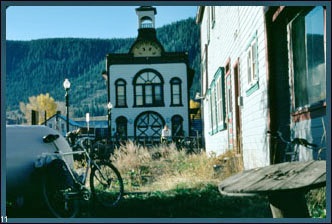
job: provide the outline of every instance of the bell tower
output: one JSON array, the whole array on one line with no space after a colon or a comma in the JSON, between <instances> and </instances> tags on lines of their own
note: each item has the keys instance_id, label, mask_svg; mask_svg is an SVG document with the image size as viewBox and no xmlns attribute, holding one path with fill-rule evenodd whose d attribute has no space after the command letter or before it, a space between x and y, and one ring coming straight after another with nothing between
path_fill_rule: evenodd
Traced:
<instances>
[{"instance_id":1,"label":"bell tower","mask_svg":"<svg viewBox=\"0 0 332 224\"><path fill-rule=\"evenodd\" d=\"M155 16L157 13L156 8L149 6L142 6L136 9L136 13L138 17L138 25L139 29L151 28L155 29Z\"/></svg>"},{"instance_id":2,"label":"bell tower","mask_svg":"<svg viewBox=\"0 0 332 224\"><path fill-rule=\"evenodd\" d=\"M133 54L136 57L156 57L161 56L164 51L163 47L157 38L155 26L155 16L157 13L156 8L149 6L142 6L136 9L136 13L138 17L138 35L129 52Z\"/></svg>"},{"instance_id":3,"label":"bell tower","mask_svg":"<svg viewBox=\"0 0 332 224\"><path fill-rule=\"evenodd\" d=\"M123 140L133 137L136 142L147 144L160 143L160 135L165 124L168 124L172 132L173 137L183 135L183 133L190 133L189 108L189 90L194 76L194 72L189 66L188 54L184 52L166 52L164 48L157 37L157 28L155 22L157 12L156 8L149 6L139 6L134 8L138 19L137 36L128 52L122 53L107 54L106 68L108 86L108 90L112 89L114 91L108 91L108 102L113 102L115 105L112 110L113 122L109 118L109 126L114 127Z\"/></svg>"}]
</instances>

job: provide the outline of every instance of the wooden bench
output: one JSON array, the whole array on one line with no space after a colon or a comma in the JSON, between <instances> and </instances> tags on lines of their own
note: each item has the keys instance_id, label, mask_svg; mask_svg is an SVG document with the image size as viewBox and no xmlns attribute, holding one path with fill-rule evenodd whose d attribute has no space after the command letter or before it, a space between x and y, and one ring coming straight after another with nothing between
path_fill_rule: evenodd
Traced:
<instances>
[{"instance_id":1,"label":"wooden bench","mask_svg":"<svg viewBox=\"0 0 332 224\"><path fill-rule=\"evenodd\" d=\"M221 194L232 196L250 196L258 194L264 194L268 196L273 217L274 218L294 217L299 218L310 218L305 197L305 193L310 190L316 188L326 186L326 161L309 161L307 162L288 162L242 171L222 181L218 187Z\"/></svg>"}]
</instances>

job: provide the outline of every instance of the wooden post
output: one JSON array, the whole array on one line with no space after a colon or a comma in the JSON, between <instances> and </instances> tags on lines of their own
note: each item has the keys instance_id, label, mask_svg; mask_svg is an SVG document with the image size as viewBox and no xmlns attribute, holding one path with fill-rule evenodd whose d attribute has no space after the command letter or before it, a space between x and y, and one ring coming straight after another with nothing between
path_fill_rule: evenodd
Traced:
<instances>
[{"instance_id":1,"label":"wooden post","mask_svg":"<svg viewBox=\"0 0 332 224\"><path fill-rule=\"evenodd\" d=\"M47 127L47 111L45 109L44 114L45 127L46 125Z\"/></svg>"},{"instance_id":2,"label":"wooden post","mask_svg":"<svg viewBox=\"0 0 332 224\"><path fill-rule=\"evenodd\" d=\"M32 110L31 113L31 125L37 125L39 122L39 115L38 111L34 110Z\"/></svg>"},{"instance_id":3,"label":"wooden post","mask_svg":"<svg viewBox=\"0 0 332 224\"><path fill-rule=\"evenodd\" d=\"M290 190L292 191L281 192L283 191L275 192L271 193L269 196L270 206L273 217L274 218L310 218L309 213L305 197L305 192L304 192L300 190Z\"/></svg>"}]
</instances>

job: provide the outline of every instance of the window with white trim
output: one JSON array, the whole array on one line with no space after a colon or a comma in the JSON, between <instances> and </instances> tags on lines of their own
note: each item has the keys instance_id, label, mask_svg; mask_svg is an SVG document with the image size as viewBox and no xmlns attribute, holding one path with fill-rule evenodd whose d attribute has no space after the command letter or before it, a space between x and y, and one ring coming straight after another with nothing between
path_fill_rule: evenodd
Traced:
<instances>
[{"instance_id":1,"label":"window with white trim","mask_svg":"<svg viewBox=\"0 0 332 224\"><path fill-rule=\"evenodd\" d=\"M208 113L209 121L210 123L208 124L209 130L209 134L213 135L214 134L225 129L226 128L225 117L225 109L226 111L225 102L225 96L224 89L225 91L224 80L224 68L220 67L215 74L214 77L207 94L208 102Z\"/></svg>"},{"instance_id":2,"label":"window with white trim","mask_svg":"<svg viewBox=\"0 0 332 224\"><path fill-rule=\"evenodd\" d=\"M254 37L247 49L247 66L248 84L250 85L257 81L258 79L258 44L257 37Z\"/></svg>"},{"instance_id":3,"label":"window with white trim","mask_svg":"<svg viewBox=\"0 0 332 224\"><path fill-rule=\"evenodd\" d=\"M222 97L217 97L216 102L216 110L217 118L216 118L218 122L218 130L220 126L222 126L223 117L222 110ZM221 76L219 76L216 81L216 92L217 96L222 96L222 93Z\"/></svg>"},{"instance_id":4,"label":"window with white trim","mask_svg":"<svg viewBox=\"0 0 332 224\"><path fill-rule=\"evenodd\" d=\"M171 86L171 106L182 106L182 89L181 85L182 83L181 79L177 78L172 78L170 82Z\"/></svg>"},{"instance_id":5,"label":"window with white trim","mask_svg":"<svg viewBox=\"0 0 332 224\"><path fill-rule=\"evenodd\" d=\"M211 117L212 123L212 132L215 133L217 132L217 127L216 110L216 90L215 86L216 87L214 82L213 81L213 86L211 88L211 107L212 105L211 109L212 119Z\"/></svg>"},{"instance_id":6,"label":"window with white trim","mask_svg":"<svg viewBox=\"0 0 332 224\"><path fill-rule=\"evenodd\" d=\"M224 80L225 74L225 70L223 67L219 67L215 75L216 83L216 101L217 107L216 105L217 111L216 109L217 119L217 130L220 131L225 129L226 127L225 119L226 113L225 100L225 84Z\"/></svg>"},{"instance_id":7,"label":"window with white trim","mask_svg":"<svg viewBox=\"0 0 332 224\"><path fill-rule=\"evenodd\" d=\"M207 121L208 121L207 123L209 134L212 135L213 126L212 117L212 102L211 89L208 89L207 94L207 107L208 105L207 114L208 114L207 119L208 117Z\"/></svg>"}]
</instances>

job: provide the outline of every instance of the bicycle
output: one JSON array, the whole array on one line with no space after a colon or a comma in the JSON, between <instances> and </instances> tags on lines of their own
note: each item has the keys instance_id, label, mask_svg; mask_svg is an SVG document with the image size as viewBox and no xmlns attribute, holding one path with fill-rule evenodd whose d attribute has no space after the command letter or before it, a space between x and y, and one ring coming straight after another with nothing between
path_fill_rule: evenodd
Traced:
<instances>
[{"instance_id":1,"label":"bicycle","mask_svg":"<svg viewBox=\"0 0 332 224\"><path fill-rule=\"evenodd\" d=\"M201 151L200 147L199 149L199 144L196 138L192 137L181 137L176 140L176 145L179 150L183 149L185 150L187 154L199 154Z\"/></svg>"},{"instance_id":2,"label":"bicycle","mask_svg":"<svg viewBox=\"0 0 332 224\"><path fill-rule=\"evenodd\" d=\"M295 138L290 141L285 139L280 131L275 132L267 131L268 135L269 133L273 139L277 141L279 140L286 145L283 152L283 162L288 162L299 161L299 147L297 146L305 146L305 147L317 152L317 157L319 161L321 159L321 155L322 151L326 148L322 147L318 148L319 147L315 144L309 142L305 139L301 138Z\"/></svg>"},{"instance_id":3,"label":"bicycle","mask_svg":"<svg viewBox=\"0 0 332 224\"><path fill-rule=\"evenodd\" d=\"M44 172L41 180L42 196L48 208L53 215L57 217L75 217L79 209L79 200L88 200L93 199L101 205L107 207L112 207L117 205L122 198L124 193L124 187L122 178L119 171L117 169L112 163L103 159L98 159L93 152L87 150L83 143L87 139L83 138L79 141L83 150L67 152L60 152L55 140L59 138L59 135L50 134L43 137L43 142L53 144L56 149L54 153L44 153L39 159L43 161L39 161ZM67 156L74 155L77 154L81 154L85 155L86 166L81 174L73 169L64 158ZM89 176L89 186L86 188L87 182ZM51 162L42 162L44 161L49 161Z\"/></svg>"},{"instance_id":4,"label":"bicycle","mask_svg":"<svg viewBox=\"0 0 332 224\"><path fill-rule=\"evenodd\" d=\"M95 138L89 137L79 137L76 141L74 145L71 145L72 150L75 151L80 151L84 150L84 148L88 149L89 154L99 158L102 159L107 159L112 155L114 151L114 147L111 146L106 144L107 143L103 141L105 140L96 140ZM79 161L85 160L84 159L84 154L74 154L73 156L74 160Z\"/></svg>"}]
</instances>

